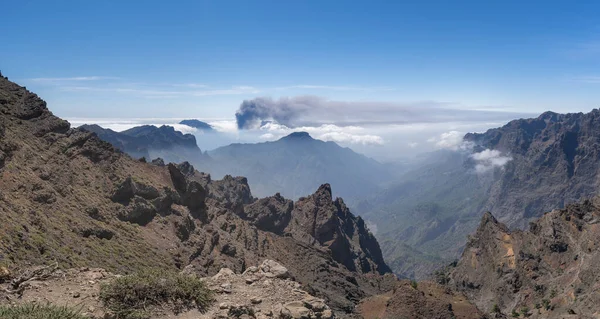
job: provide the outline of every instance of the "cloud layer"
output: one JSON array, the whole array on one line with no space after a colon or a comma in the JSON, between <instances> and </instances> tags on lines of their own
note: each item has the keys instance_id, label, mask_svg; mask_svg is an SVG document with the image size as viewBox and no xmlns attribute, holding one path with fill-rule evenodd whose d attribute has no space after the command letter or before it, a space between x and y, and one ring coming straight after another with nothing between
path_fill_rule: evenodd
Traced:
<instances>
[{"instance_id":1,"label":"cloud layer","mask_svg":"<svg viewBox=\"0 0 600 319\"><path fill-rule=\"evenodd\" d=\"M343 144L381 145L385 143L383 138L379 136L371 134L368 134L364 128L355 126L347 126L343 127L331 124L327 124L318 126L311 126L291 128L281 124L270 122L264 124L258 129L264 133L260 135L260 138L264 140L274 140L298 131L308 132L314 138L326 141L332 141Z\"/></svg>"},{"instance_id":2,"label":"cloud layer","mask_svg":"<svg viewBox=\"0 0 600 319\"><path fill-rule=\"evenodd\" d=\"M475 171L478 173L485 173L494 169L495 168L501 168L509 162L513 157L502 155L501 151L489 149L484 149L486 150L470 155L470 156L475 162Z\"/></svg>"}]
</instances>

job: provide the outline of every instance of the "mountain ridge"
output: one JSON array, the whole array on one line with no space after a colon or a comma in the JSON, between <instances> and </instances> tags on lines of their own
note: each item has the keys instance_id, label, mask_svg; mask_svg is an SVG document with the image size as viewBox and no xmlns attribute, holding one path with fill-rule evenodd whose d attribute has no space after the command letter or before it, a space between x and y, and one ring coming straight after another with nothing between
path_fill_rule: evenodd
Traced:
<instances>
[{"instance_id":1,"label":"mountain ridge","mask_svg":"<svg viewBox=\"0 0 600 319\"><path fill-rule=\"evenodd\" d=\"M334 142L328 142L315 139L305 132L294 132L275 141L256 143L235 143L207 152L215 161L199 168L218 176L228 173L247 176L259 195L266 196L279 192L287 197L296 198L304 196L319 185L327 183L331 184L337 194L353 203L355 199L364 194L372 192L380 187L386 180L390 178L390 174L386 166L372 159L341 146Z\"/></svg>"}]
</instances>

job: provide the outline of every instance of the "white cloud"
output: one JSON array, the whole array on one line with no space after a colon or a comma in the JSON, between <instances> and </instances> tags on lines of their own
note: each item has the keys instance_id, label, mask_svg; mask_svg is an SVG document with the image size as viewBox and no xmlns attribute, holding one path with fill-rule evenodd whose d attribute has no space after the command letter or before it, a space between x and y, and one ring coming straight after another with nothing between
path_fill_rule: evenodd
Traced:
<instances>
[{"instance_id":1,"label":"white cloud","mask_svg":"<svg viewBox=\"0 0 600 319\"><path fill-rule=\"evenodd\" d=\"M410 142L407 144L410 148L414 148L418 146L420 144L416 142Z\"/></svg>"},{"instance_id":2,"label":"white cloud","mask_svg":"<svg viewBox=\"0 0 600 319\"><path fill-rule=\"evenodd\" d=\"M365 220L365 223L370 232L374 235L376 235L378 233L378 229L377 225L373 222L369 220Z\"/></svg>"},{"instance_id":3,"label":"white cloud","mask_svg":"<svg viewBox=\"0 0 600 319\"><path fill-rule=\"evenodd\" d=\"M259 136L260 139L269 140L275 139L275 135L271 133L266 133Z\"/></svg>"},{"instance_id":4,"label":"white cloud","mask_svg":"<svg viewBox=\"0 0 600 319\"><path fill-rule=\"evenodd\" d=\"M180 124L176 123L178 124L171 124L167 125L170 126L174 127L175 130L180 132L184 134L194 134L198 133L198 129L193 127L187 126L189 125Z\"/></svg>"},{"instance_id":5,"label":"white cloud","mask_svg":"<svg viewBox=\"0 0 600 319\"><path fill-rule=\"evenodd\" d=\"M357 126L339 126L331 124L326 124L318 126L305 126L292 128L273 122L268 122L260 127L259 130L267 133L260 135L261 139L271 140L280 138L293 132L307 132L314 138L326 141L332 141L337 143L346 144L377 145L383 145L385 142L381 136L370 134L365 134L365 129Z\"/></svg>"},{"instance_id":6,"label":"white cloud","mask_svg":"<svg viewBox=\"0 0 600 319\"><path fill-rule=\"evenodd\" d=\"M211 121L207 121L207 123L213 127L216 131L226 133L236 133L237 135L238 130L236 121L234 120L213 120Z\"/></svg>"},{"instance_id":7,"label":"white cloud","mask_svg":"<svg viewBox=\"0 0 600 319\"><path fill-rule=\"evenodd\" d=\"M509 162L513 158L509 156L504 156L501 152L497 150L485 149L486 150L470 155L470 157L476 162L475 169L476 173L485 173L495 168L501 168Z\"/></svg>"},{"instance_id":8,"label":"white cloud","mask_svg":"<svg viewBox=\"0 0 600 319\"><path fill-rule=\"evenodd\" d=\"M437 137L432 137L426 140L430 143L435 143L435 147L439 149L446 149L456 151L463 150L471 150L474 146L472 142L468 142L463 140L465 134L461 132L452 130L454 131L450 131L442 133Z\"/></svg>"},{"instance_id":9,"label":"white cloud","mask_svg":"<svg viewBox=\"0 0 600 319\"><path fill-rule=\"evenodd\" d=\"M446 132L441 134L439 140L436 141L436 146L439 148L449 149L454 150L458 150L463 142L463 138L464 134L457 131L449 131L451 132Z\"/></svg>"}]
</instances>

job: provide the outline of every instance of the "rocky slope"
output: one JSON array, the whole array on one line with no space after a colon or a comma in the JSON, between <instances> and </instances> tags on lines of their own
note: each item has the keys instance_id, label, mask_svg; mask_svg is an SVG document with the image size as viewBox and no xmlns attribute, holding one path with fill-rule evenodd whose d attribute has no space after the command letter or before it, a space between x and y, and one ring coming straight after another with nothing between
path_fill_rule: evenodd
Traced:
<instances>
[{"instance_id":1,"label":"rocky slope","mask_svg":"<svg viewBox=\"0 0 600 319\"><path fill-rule=\"evenodd\" d=\"M316 318L329 319L333 317L333 313L323 299L317 298L302 290L300 284L290 279L288 270L277 262L265 259L259 266L251 266L242 274L235 274L231 269L223 268L215 276L200 278L213 293L211 306L202 313L195 309L174 312L167 307L152 310L149 319L173 318L178 319L247 318L265 319L270 318ZM112 318L113 314L100 300L100 287L118 276L100 268L80 268L63 270L47 271L44 276L33 278L23 283L22 290L19 295L4 292L12 288L9 283L0 284L0 297L13 304L27 303L65 305L75 305L86 316L92 318Z\"/></svg>"},{"instance_id":2,"label":"rocky slope","mask_svg":"<svg viewBox=\"0 0 600 319\"><path fill-rule=\"evenodd\" d=\"M588 113L559 114L551 112L546 112L537 118L515 120L500 128L490 130L481 134L467 134L464 139L477 145L475 151L486 149L497 150L505 154L509 154L512 158L497 175L497 179L491 187L484 209L495 212L498 218L512 227L525 227L529 221L540 216L544 211L548 211L596 194L600 183L600 129L600 110L596 109Z\"/></svg>"},{"instance_id":3,"label":"rocky slope","mask_svg":"<svg viewBox=\"0 0 600 319\"><path fill-rule=\"evenodd\" d=\"M461 259L450 275L450 285L456 289L463 292L482 310L489 312L495 308L506 315L514 313L525 313L532 318L597 318L600 314L599 276L600 254L597 246L600 242L600 198L596 197L546 214L538 220L530 224L528 231L510 231L504 224L500 223L489 213L485 214L477 231L469 240Z\"/></svg>"},{"instance_id":4,"label":"rocky slope","mask_svg":"<svg viewBox=\"0 0 600 319\"><path fill-rule=\"evenodd\" d=\"M139 126L121 132L117 132L109 129L105 129L97 125L83 125L79 127L95 133L102 139L135 158L140 158L144 157L148 160L158 158L162 158L168 162L177 162L190 161L197 163L210 160L210 158L202 153L196 142L194 135L188 134L183 134L170 126L164 126L158 127L150 125Z\"/></svg>"},{"instance_id":5,"label":"rocky slope","mask_svg":"<svg viewBox=\"0 0 600 319\"><path fill-rule=\"evenodd\" d=\"M46 107L46 103L34 94L2 77L0 83L0 209L0 263L13 267L28 264L40 264L57 261L61 267L100 267L116 273L124 273L145 267L184 269L205 276L214 275L222 268L229 268L238 274L267 258L277 260L288 268L290 275L309 293L325 300L340 315L353 313L355 303L364 297L386 291L394 281L391 276L382 276L388 269L381 257L381 252L375 239L367 232L363 221L350 213L341 200L332 200L330 187L323 185L316 194L293 203L278 196L261 200L254 199L245 178L226 176L221 180L212 180L210 176L198 172L190 164L172 165L142 163L120 152L91 132L70 127L69 123L54 116Z\"/></svg>"},{"instance_id":6,"label":"rocky slope","mask_svg":"<svg viewBox=\"0 0 600 319\"><path fill-rule=\"evenodd\" d=\"M467 299L463 294L448 289L435 283L426 281L416 283L404 280L398 283L392 290L385 294L369 297L362 301L358 307L360 313L364 319L391 319L400 318L423 319L448 319L452 318L461 319L479 319L486 318L485 314L480 311L471 303Z\"/></svg>"}]
</instances>

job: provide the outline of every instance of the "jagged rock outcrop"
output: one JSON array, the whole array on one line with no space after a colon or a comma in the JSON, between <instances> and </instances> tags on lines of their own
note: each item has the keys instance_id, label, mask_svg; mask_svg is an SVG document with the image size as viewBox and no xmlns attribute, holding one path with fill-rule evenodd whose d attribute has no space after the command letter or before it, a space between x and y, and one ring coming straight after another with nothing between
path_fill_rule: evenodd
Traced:
<instances>
[{"instance_id":1,"label":"jagged rock outcrop","mask_svg":"<svg viewBox=\"0 0 600 319\"><path fill-rule=\"evenodd\" d=\"M286 199L278 193L274 195L274 196L260 199L253 203L246 206L243 213L242 218L249 220L254 225L258 228L267 231L279 234L281 234L288 225L292 217L292 211L294 207L293 201Z\"/></svg>"},{"instance_id":2,"label":"jagged rock outcrop","mask_svg":"<svg viewBox=\"0 0 600 319\"><path fill-rule=\"evenodd\" d=\"M310 244L317 243L329 249L334 259L352 271L367 272L378 272L382 274L390 271L383 259L380 247L375 238L368 230L362 218L354 216L340 197L333 201L330 184L324 184L312 195L298 200L295 205L290 223L286 230L293 237Z\"/></svg>"},{"instance_id":3,"label":"jagged rock outcrop","mask_svg":"<svg viewBox=\"0 0 600 319\"><path fill-rule=\"evenodd\" d=\"M332 201L330 187L324 186L315 194L293 205L294 209L290 213L288 201L282 198L259 200L253 197L246 178L227 176L221 180L213 180L209 175L198 172L189 164L156 165L133 159L102 140L96 134L80 129L65 129L65 122L55 117L36 95L4 78L0 78L0 148L4 154L0 168L0 263L11 267L57 261L61 267L101 267L119 274L149 267L191 270L202 276L212 276L222 268L228 268L239 274L265 259L272 259L286 265L290 276L312 295L324 299L339 316L353 316L354 306L360 299L388 290L395 280L392 276L381 276L387 269L375 240L367 231L362 220L351 214L341 200ZM308 229L293 220L295 215L299 215L297 222L312 221L317 227Z\"/></svg>"},{"instance_id":4,"label":"jagged rock outcrop","mask_svg":"<svg viewBox=\"0 0 600 319\"><path fill-rule=\"evenodd\" d=\"M451 273L451 286L465 293L481 310L491 311L496 304L498 310L507 315L524 312L532 318L596 318L600 313L600 297L598 293L600 277L599 267L600 253L596 246L600 243L600 198L595 198L576 204L572 204L563 209L550 212L531 224L528 231L510 231L504 224L500 223L489 213L485 214L476 233L470 238L463 254L455 269Z\"/></svg>"}]
</instances>

